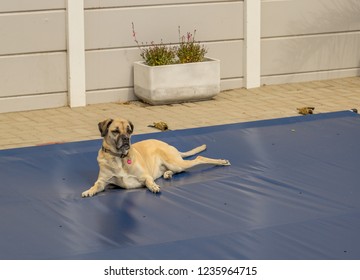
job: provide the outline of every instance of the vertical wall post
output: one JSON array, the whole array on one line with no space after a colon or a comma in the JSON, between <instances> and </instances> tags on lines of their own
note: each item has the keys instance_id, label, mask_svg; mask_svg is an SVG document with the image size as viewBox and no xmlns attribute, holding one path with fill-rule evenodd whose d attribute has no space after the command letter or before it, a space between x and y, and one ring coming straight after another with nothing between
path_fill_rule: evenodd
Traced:
<instances>
[{"instance_id":1,"label":"vertical wall post","mask_svg":"<svg viewBox=\"0 0 360 280\"><path fill-rule=\"evenodd\" d=\"M244 73L245 87L249 88L260 87L260 78L261 74L260 71L261 63L260 58L261 30L261 0L244 0L244 17L245 25L244 23L245 54L245 69Z\"/></svg>"},{"instance_id":2,"label":"vertical wall post","mask_svg":"<svg viewBox=\"0 0 360 280\"><path fill-rule=\"evenodd\" d=\"M85 73L85 48L84 37L85 39L84 30L84 0L67 0L67 30L68 74L68 81L69 103L70 107L86 106L86 96Z\"/></svg>"}]
</instances>

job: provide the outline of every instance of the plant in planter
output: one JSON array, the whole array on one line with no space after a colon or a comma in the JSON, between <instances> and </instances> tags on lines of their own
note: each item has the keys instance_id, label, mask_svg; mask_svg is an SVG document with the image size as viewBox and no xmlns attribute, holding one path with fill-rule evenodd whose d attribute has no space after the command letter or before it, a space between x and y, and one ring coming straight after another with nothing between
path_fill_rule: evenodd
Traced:
<instances>
[{"instance_id":1,"label":"plant in planter","mask_svg":"<svg viewBox=\"0 0 360 280\"><path fill-rule=\"evenodd\" d=\"M156 44L153 42L148 46L139 44L133 25L133 36L136 43L140 50L140 54L144 61L134 62L134 87L135 95L147 103L155 105L195 101L210 99L220 92L220 61L218 60L205 57L207 51L205 47L195 40L195 35L196 31L192 34L188 32L186 36L180 36L180 27L179 30L179 44L175 45Z\"/></svg>"},{"instance_id":2,"label":"plant in planter","mask_svg":"<svg viewBox=\"0 0 360 280\"><path fill-rule=\"evenodd\" d=\"M204 61L205 56L207 52L206 48L195 41L195 38L196 30L194 30L194 35L187 31L187 36L180 36L181 32L180 31L180 26L179 29L179 45L176 50L176 54L178 59L176 63L189 63L200 62Z\"/></svg>"}]
</instances>

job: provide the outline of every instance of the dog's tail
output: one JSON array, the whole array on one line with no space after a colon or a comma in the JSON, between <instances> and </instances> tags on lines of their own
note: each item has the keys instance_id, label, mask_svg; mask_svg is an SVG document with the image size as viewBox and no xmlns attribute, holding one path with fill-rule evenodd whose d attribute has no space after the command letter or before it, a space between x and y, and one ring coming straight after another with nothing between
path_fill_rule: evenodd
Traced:
<instances>
[{"instance_id":1,"label":"dog's tail","mask_svg":"<svg viewBox=\"0 0 360 280\"><path fill-rule=\"evenodd\" d=\"M205 150L206 149L206 145L204 143L204 145L197 147L189 151L185 152L180 152L181 157L184 158L189 157L196 154L201 152Z\"/></svg>"}]
</instances>

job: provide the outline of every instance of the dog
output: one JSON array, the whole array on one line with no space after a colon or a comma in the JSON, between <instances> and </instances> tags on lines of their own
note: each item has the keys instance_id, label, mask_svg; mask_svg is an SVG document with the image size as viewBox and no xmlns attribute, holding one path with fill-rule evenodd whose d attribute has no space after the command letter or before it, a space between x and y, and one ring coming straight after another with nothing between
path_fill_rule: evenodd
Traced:
<instances>
[{"instance_id":1,"label":"dog","mask_svg":"<svg viewBox=\"0 0 360 280\"><path fill-rule=\"evenodd\" d=\"M101 122L97 125L103 139L102 146L98 153L99 175L97 180L92 187L82 193L82 197L91 197L100 192L104 191L107 184L113 184L126 189L131 189L146 186L151 192L156 193L160 192L160 186L155 183L156 179L162 176L166 179L170 179L176 173L182 172L192 167L203 164L225 166L230 165L229 160L219 159L214 159L198 156L194 159L190 160L184 160L184 158L192 156L205 150L207 145L203 145L186 152L180 152L174 147L164 142L154 139L150 139L131 144L131 136L134 130L134 126L130 121L121 118L117 119L108 119Z\"/></svg>"}]
</instances>

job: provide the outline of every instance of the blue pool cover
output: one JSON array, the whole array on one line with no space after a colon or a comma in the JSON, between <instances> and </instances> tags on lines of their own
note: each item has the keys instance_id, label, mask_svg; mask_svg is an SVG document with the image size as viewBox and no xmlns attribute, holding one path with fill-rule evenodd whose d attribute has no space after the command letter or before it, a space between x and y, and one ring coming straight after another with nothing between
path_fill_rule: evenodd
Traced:
<instances>
[{"instance_id":1,"label":"blue pool cover","mask_svg":"<svg viewBox=\"0 0 360 280\"><path fill-rule=\"evenodd\" d=\"M144 188L129 191L112 187L92 198L81 198L81 193L92 185L97 178L98 168L96 157L101 144L99 140L0 151L0 259L255 259L360 259L360 116L349 111L244 123L133 136L133 142L149 138L161 139L184 151L204 143L208 147L203 156L229 159L233 165L224 167L206 167L175 175L170 182L160 178L157 183L162 186L162 194L154 195Z\"/></svg>"}]
</instances>

